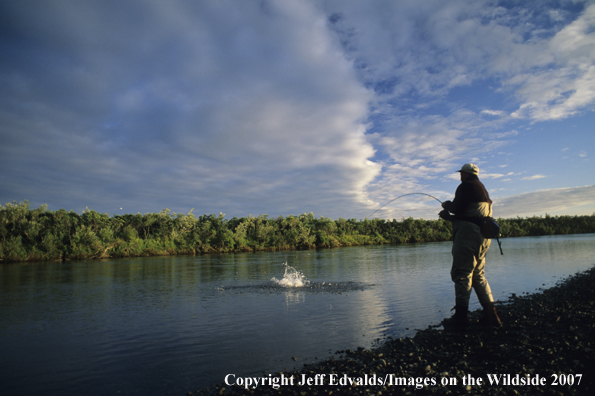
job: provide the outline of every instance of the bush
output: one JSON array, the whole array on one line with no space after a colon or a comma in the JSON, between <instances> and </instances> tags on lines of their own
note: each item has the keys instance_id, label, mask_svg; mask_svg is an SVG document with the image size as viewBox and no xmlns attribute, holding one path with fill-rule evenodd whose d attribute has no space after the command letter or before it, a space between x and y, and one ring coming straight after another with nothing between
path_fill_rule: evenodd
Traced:
<instances>
[{"instance_id":1,"label":"bush","mask_svg":"<svg viewBox=\"0 0 595 396\"><path fill-rule=\"evenodd\" d=\"M187 215L171 213L167 208L158 213L110 216L87 209L81 215L61 209L57 211L47 211L46 204L36 209L30 209L28 201L0 206L0 262L110 257L134 257L138 256L304 249L379 244L393 244L443 241L452 239L451 223L441 219L427 220L409 218L400 220L374 219L370 220L315 218L312 213L271 219L266 215L226 220L223 214L195 217L191 211ZM498 219L503 237L581 233L595 233L595 215L588 216L534 217L530 218Z\"/></svg>"}]
</instances>

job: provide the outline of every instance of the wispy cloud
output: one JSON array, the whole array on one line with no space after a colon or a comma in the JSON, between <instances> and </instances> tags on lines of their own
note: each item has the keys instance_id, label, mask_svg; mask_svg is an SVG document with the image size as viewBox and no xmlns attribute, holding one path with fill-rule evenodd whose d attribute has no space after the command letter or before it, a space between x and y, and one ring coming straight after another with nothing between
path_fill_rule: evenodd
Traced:
<instances>
[{"instance_id":1,"label":"wispy cloud","mask_svg":"<svg viewBox=\"0 0 595 396\"><path fill-rule=\"evenodd\" d=\"M512 196L497 199L494 204L494 212L497 217L508 218L519 216L523 217L528 216L540 216L558 211L584 206L590 206L592 211L595 201L595 186L578 187L540 190ZM584 213L585 214L591 215L593 212Z\"/></svg>"},{"instance_id":2,"label":"wispy cloud","mask_svg":"<svg viewBox=\"0 0 595 396\"><path fill-rule=\"evenodd\" d=\"M539 32L531 31L536 25L535 12L527 12L532 6L534 10L543 9L538 2L510 10L502 8L491 9L489 3L447 2L430 2L414 9L405 3L393 3L382 10L355 2L327 3L343 10L334 14L333 27L341 37L363 80L377 92L373 129L381 132L370 135L384 163L382 177L369 187L370 196L377 199L376 193L427 187L429 179L444 173L458 163L469 161L468 153L488 154L506 145L519 136L519 130L488 133L519 117L528 117L532 120L545 120L544 116L536 111L525 113L494 108L472 110L452 105L453 109L445 116L418 112L412 117L413 103L418 110L435 106L452 88L469 86L488 75L500 75L501 90L511 92L520 100L520 109L529 108L536 99L542 112L551 112L551 118L557 111L563 118L585 108L567 101L564 116L558 102L549 100L544 92L568 91L565 84L582 80L567 74L567 67L577 61L571 55L559 57L559 50L569 39L567 31L574 30L582 39L594 35L586 26L590 23L590 9L565 27L571 15L566 12L545 12L551 23ZM532 78L549 79L548 86L538 91L539 82L532 86ZM593 103L595 96L589 91L584 93L585 103ZM420 40L418 26L424 26L424 38ZM589 44L587 38L580 46L582 52ZM405 99L412 96L421 98L411 103ZM534 180L546 176L536 175L524 180ZM433 13L426 12L425 6L434 8ZM445 178L451 180L456 178L446 173ZM495 173L485 177L499 178ZM583 58L586 65L591 58Z\"/></svg>"},{"instance_id":3,"label":"wispy cloud","mask_svg":"<svg viewBox=\"0 0 595 396\"><path fill-rule=\"evenodd\" d=\"M520 180L536 180L546 178L546 176L545 175L537 174L536 175L525 177L524 177Z\"/></svg>"},{"instance_id":4,"label":"wispy cloud","mask_svg":"<svg viewBox=\"0 0 595 396\"><path fill-rule=\"evenodd\" d=\"M566 118L575 114L593 104L595 95L595 4L590 4L580 17L556 33L552 39L542 42L546 46L542 49L547 61L533 64L541 69L537 74L535 71L520 73L509 79L506 83L516 87L516 92L523 102L517 111L513 113L513 117L528 117L537 121ZM543 56L537 59L544 59Z\"/></svg>"},{"instance_id":5,"label":"wispy cloud","mask_svg":"<svg viewBox=\"0 0 595 396\"><path fill-rule=\"evenodd\" d=\"M480 113L483 114L493 116L504 116L507 114L503 111L499 110L484 110Z\"/></svg>"}]
</instances>

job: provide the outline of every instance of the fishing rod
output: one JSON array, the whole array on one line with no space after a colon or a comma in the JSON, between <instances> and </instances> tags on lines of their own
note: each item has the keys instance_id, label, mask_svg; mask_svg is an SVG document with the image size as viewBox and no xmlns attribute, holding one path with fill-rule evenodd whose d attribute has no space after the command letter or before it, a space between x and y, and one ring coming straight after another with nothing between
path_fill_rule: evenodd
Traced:
<instances>
[{"instance_id":1,"label":"fishing rod","mask_svg":"<svg viewBox=\"0 0 595 396\"><path fill-rule=\"evenodd\" d=\"M489 217L482 218L478 218L481 222L483 218L483 223L476 223L475 221L471 221L482 229L482 234L489 236L487 238L496 239L502 255L503 255L501 244L499 239L500 231L500 227L493 218ZM380 207L369 216L370 217L385 206L398 199L406 196L415 195L424 195L432 198L442 204L442 201L435 197L429 194L420 192L410 193L401 195L389 201ZM487 225L492 226L489 229L488 234L484 234L484 230L483 225ZM489 235L489 233L496 233L493 235ZM470 221L469 218L465 220Z\"/></svg>"},{"instance_id":2,"label":"fishing rod","mask_svg":"<svg viewBox=\"0 0 595 396\"><path fill-rule=\"evenodd\" d=\"M432 198L439 202L441 205L443 201L441 201L435 197L429 194L420 192L415 192L413 193L409 193L401 195L389 201L374 211L369 217L370 217L387 205L396 200L403 197L413 195L424 195Z\"/></svg>"}]
</instances>

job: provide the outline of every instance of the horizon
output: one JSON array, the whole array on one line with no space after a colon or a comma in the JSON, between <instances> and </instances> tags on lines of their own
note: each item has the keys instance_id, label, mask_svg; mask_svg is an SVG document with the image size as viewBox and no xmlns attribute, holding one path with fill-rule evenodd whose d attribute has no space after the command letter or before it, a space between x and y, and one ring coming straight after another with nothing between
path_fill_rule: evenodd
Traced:
<instances>
[{"instance_id":1,"label":"horizon","mask_svg":"<svg viewBox=\"0 0 595 396\"><path fill-rule=\"evenodd\" d=\"M80 214L74 210L65 208L53 209L48 208L46 203L35 207L29 207L30 210L40 209L46 205L45 211L55 212L61 210L68 212L73 212L78 215L82 215L86 212L94 212L102 215L106 215L111 218L116 216L137 215L139 214L143 216L153 214L159 214L166 211L170 217L175 217L179 215L188 216L192 215L196 218L203 216L223 216L224 220L251 218L266 217L270 220L276 220L280 218L297 217L312 215L316 219L329 219L333 221L344 220L354 220L358 221L369 220L378 220L391 221L395 220L401 222L408 219L429 221L440 220L440 218L433 219L409 217L405 217L388 219L376 217L352 218L340 216L336 218L321 216L317 216L311 211L298 214L289 214L285 215L281 214L277 216L271 216L265 213L255 215L253 214L234 216L230 218L223 212L215 213L201 213L203 214L194 213L194 207L188 213L182 212L175 212L168 209L164 208L156 212L148 212L144 213L138 212L115 213L111 214L107 212L100 212L90 208L86 207ZM570 217L595 216L595 212L591 214L569 215L552 215L548 213L540 215L509 217L494 217L494 219L513 220L518 218L522 219L543 218L548 218ZM6 204L15 205L28 204L28 200L19 202L14 201ZM6 210L6 205L0 204L0 210Z\"/></svg>"}]
</instances>

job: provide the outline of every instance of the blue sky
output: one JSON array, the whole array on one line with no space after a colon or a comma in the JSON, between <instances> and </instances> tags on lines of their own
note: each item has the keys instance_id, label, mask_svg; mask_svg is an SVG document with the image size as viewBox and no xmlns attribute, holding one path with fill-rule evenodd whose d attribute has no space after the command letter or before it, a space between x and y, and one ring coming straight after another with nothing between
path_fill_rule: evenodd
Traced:
<instances>
[{"instance_id":1,"label":"blue sky","mask_svg":"<svg viewBox=\"0 0 595 396\"><path fill-rule=\"evenodd\" d=\"M463 163L474 162L492 198L495 217L595 214L595 167L592 159L595 140L595 1L485 1L481 0L373 1L92 1L24 1L0 3L0 203L29 200L33 208L46 203L50 209L92 210L112 214L158 212L166 208L177 213L224 214L228 217L267 214L272 217L313 212L316 217L365 218L390 199L412 192L425 192L442 200L451 199L458 184L458 170ZM429 197L413 195L397 200L373 215L384 218L437 218L439 203Z\"/></svg>"}]
</instances>

